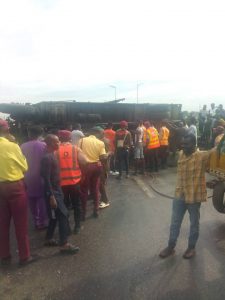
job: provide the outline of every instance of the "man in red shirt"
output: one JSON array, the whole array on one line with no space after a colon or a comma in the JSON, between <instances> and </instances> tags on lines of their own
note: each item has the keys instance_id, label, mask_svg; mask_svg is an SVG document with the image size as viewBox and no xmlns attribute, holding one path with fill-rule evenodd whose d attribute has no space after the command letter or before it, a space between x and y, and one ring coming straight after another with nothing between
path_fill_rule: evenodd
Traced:
<instances>
[{"instance_id":1,"label":"man in red shirt","mask_svg":"<svg viewBox=\"0 0 225 300\"><path fill-rule=\"evenodd\" d=\"M120 173L116 172L115 165L115 140L116 132L111 128L113 128L113 124L112 123L108 123L106 129L104 131L104 137L109 140L109 147L108 151L110 152L110 174L114 175L118 175Z\"/></svg>"}]
</instances>

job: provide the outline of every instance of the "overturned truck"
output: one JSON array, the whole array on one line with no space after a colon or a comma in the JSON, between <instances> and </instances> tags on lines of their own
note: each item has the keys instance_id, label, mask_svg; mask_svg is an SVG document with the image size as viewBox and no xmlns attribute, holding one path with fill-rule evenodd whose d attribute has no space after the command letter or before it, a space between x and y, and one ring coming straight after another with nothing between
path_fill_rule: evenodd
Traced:
<instances>
[{"instance_id":1,"label":"overturned truck","mask_svg":"<svg viewBox=\"0 0 225 300\"><path fill-rule=\"evenodd\" d=\"M140 119L147 120L159 121L166 118L171 120L180 119L181 108L181 104L152 104L148 103L144 104L122 103L119 103L122 99L108 102L87 102L65 101L48 101L35 104L6 104L4 103L0 104L0 112L6 113L10 114L11 118L17 120L15 121L31 124L41 124L47 126L61 126L66 124L70 124L72 125L78 122L87 127L93 124L111 122L116 123L124 119L130 122L135 122Z\"/></svg>"}]
</instances>

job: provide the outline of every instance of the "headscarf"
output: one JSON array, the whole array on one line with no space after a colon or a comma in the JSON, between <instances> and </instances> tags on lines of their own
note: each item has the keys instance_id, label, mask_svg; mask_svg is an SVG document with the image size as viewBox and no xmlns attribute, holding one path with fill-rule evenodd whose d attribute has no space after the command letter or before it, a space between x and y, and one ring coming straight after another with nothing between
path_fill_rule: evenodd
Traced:
<instances>
[{"instance_id":1,"label":"headscarf","mask_svg":"<svg viewBox=\"0 0 225 300\"><path fill-rule=\"evenodd\" d=\"M67 130L60 130L59 129L58 134L59 139L62 139L64 141L70 141L71 139L71 132Z\"/></svg>"},{"instance_id":2,"label":"headscarf","mask_svg":"<svg viewBox=\"0 0 225 300\"><path fill-rule=\"evenodd\" d=\"M128 126L128 125L127 121L123 120L120 122L120 127L123 128L129 127Z\"/></svg>"}]
</instances>

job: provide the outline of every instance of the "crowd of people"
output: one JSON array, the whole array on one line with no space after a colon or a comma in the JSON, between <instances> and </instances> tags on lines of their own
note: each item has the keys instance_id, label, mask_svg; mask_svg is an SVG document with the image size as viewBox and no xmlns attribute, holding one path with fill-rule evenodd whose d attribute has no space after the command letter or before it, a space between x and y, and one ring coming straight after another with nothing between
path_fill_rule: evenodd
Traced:
<instances>
[{"instance_id":1,"label":"crowd of people","mask_svg":"<svg viewBox=\"0 0 225 300\"><path fill-rule=\"evenodd\" d=\"M207 105L204 105L202 109L200 110L198 118L199 132L200 140L207 146L212 146L218 143L220 139L216 136L223 134L225 123L225 111L222 104L220 104L217 108L214 103L211 103L209 111L207 108Z\"/></svg>"},{"instance_id":2,"label":"crowd of people","mask_svg":"<svg viewBox=\"0 0 225 300\"><path fill-rule=\"evenodd\" d=\"M32 126L28 128L28 141L19 146L16 142L16 138L10 134L10 129L7 121L0 119L0 143L1 147L0 162L0 256L2 264L10 264L11 258L9 239L11 217L14 222L19 254L20 264L25 265L36 260L30 253L30 247L28 233L28 217L27 210L29 206L36 230L46 230L45 246L58 246L61 253L73 254L79 251L79 247L68 242L71 232L78 234L81 229L81 222L85 221L87 213L87 202L90 197L93 201L93 217L98 218L100 209L108 207L110 203L106 188L108 174L115 175L118 180L122 179L123 169L127 179L130 175L130 153L134 149L134 175L140 174L145 174L145 170L158 171L158 155L160 151L162 158L162 167L166 167L166 155L168 144L169 130L163 125L159 132L150 122L144 122L140 121L133 137L129 130L127 121L120 121L120 129L113 131L113 124L109 123L105 129L97 126L90 129L86 135L82 132L80 124L76 124L73 130L60 130L55 134L50 133L46 134L40 126ZM55 229L58 223L59 230L59 240L54 238ZM73 211L74 220L69 222L69 210ZM75 225L71 231L71 224Z\"/></svg>"},{"instance_id":3,"label":"crowd of people","mask_svg":"<svg viewBox=\"0 0 225 300\"><path fill-rule=\"evenodd\" d=\"M80 124L76 124L74 128L59 130L54 133L47 133L39 126L32 126L28 128L28 141L19 146L14 137L10 133L10 129L7 121L0 119L0 144L1 148L0 157L0 257L2 264L7 264L11 262L11 257L9 241L10 225L11 217L14 222L19 254L19 265L25 265L36 261L37 257L31 256L28 232L28 217L27 212L28 203L36 230L47 230L44 245L49 247L58 246L61 253L68 254L74 254L79 251L79 247L74 245L69 242L70 233L78 234L87 215L87 203L89 199L93 200L93 217L98 218L100 209L108 207L110 203L106 187L108 174L115 176L117 180L122 180L125 171L125 179L131 176L144 175L149 172L157 172L161 169L167 168L167 161L171 136L176 136L176 146L180 150L182 140L188 133L193 150L197 145L197 130L195 122L191 120L189 127L181 122L177 125L165 120L158 124L158 130L151 121L139 121L134 131L129 131L128 124L125 120L120 122L118 130L114 130L112 123L107 124L106 129L99 126L92 127L85 135L82 131ZM168 256L174 248L179 229L175 229L171 233L169 248L162 256ZM55 239L54 235L57 224L59 228L59 239ZM69 213L72 209L74 220L69 222ZM200 206L196 205L195 214L195 223ZM191 241L191 249L196 242L198 234ZM130 164L132 158L133 172L130 172ZM189 208L185 207L175 209L184 211ZM75 224L72 230L70 224ZM192 199L187 200L192 203Z\"/></svg>"}]
</instances>

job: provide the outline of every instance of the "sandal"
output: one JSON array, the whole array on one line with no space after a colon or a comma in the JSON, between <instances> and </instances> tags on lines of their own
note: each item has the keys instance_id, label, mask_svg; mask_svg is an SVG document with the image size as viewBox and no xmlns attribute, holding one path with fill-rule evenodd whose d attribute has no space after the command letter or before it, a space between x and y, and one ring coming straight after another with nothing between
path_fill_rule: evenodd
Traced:
<instances>
[{"instance_id":1,"label":"sandal","mask_svg":"<svg viewBox=\"0 0 225 300\"><path fill-rule=\"evenodd\" d=\"M59 244L57 240L52 239L50 240L46 240L44 244L44 246L50 247L54 247L59 246Z\"/></svg>"},{"instance_id":2,"label":"sandal","mask_svg":"<svg viewBox=\"0 0 225 300\"><path fill-rule=\"evenodd\" d=\"M63 254L73 254L77 253L80 249L79 247L71 245L72 244L68 244L64 246L65 247L60 248L60 253Z\"/></svg>"}]
</instances>

